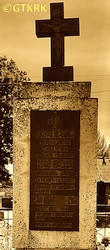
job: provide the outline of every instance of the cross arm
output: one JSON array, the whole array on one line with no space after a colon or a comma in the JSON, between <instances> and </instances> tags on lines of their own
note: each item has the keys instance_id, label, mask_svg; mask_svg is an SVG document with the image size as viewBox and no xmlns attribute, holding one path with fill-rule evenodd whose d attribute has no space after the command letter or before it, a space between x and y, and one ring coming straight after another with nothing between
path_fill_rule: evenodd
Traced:
<instances>
[{"instance_id":1,"label":"cross arm","mask_svg":"<svg viewBox=\"0 0 110 250\"><path fill-rule=\"evenodd\" d=\"M64 35L65 36L79 36L79 18L66 18L68 19L64 19L61 26L61 31Z\"/></svg>"},{"instance_id":2,"label":"cross arm","mask_svg":"<svg viewBox=\"0 0 110 250\"><path fill-rule=\"evenodd\" d=\"M50 20L38 20L34 21L36 22L36 36L39 37L50 37L51 36L52 28L51 23L50 25Z\"/></svg>"}]
</instances>

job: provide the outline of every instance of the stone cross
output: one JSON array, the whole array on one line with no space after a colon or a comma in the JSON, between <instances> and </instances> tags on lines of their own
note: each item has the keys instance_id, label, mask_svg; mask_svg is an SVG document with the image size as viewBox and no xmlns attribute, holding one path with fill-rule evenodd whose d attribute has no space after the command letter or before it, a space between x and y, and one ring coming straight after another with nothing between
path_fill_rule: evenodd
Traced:
<instances>
[{"instance_id":1,"label":"stone cross","mask_svg":"<svg viewBox=\"0 0 110 250\"><path fill-rule=\"evenodd\" d=\"M50 6L50 11L51 19L49 20L36 20L36 33L37 37L51 37L51 67L47 67L43 68L43 81L55 81L60 80L64 81L73 80L73 67L71 66L64 67L64 37L67 36L75 36L79 35L79 18L68 18L64 19L64 7L63 3L51 3Z\"/></svg>"}]
</instances>

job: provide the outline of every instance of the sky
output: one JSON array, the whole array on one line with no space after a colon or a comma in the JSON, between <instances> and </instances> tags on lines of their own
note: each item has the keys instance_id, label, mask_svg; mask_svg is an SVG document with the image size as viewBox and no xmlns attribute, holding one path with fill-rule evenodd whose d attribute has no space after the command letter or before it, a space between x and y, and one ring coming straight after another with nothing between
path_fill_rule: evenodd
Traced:
<instances>
[{"instance_id":1,"label":"sky","mask_svg":"<svg viewBox=\"0 0 110 250\"><path fill-rule=\"evenodd\" d=\"M64 14L65 18L72 18L79 17L80 21L80 36L68 37L65 38L65 66L74 66L74 81L92 81L92 97L98 98L98 128L103 137L104 134L107 144L110 144L110 0L63 0L65 1L54 0L1 0L0 9L0 57L5 55L8 59L12 58L16 63L20 70L25 70L32 81L37 82L42 81L42 67L50 66L50 38L37 38L35 32L35 20L46 19L50 19L50 3L57 2L64 2ZM36 3L38 7L34 7ZM43 10L40 6L44 6Z\"/></svg>"}]
</instances>

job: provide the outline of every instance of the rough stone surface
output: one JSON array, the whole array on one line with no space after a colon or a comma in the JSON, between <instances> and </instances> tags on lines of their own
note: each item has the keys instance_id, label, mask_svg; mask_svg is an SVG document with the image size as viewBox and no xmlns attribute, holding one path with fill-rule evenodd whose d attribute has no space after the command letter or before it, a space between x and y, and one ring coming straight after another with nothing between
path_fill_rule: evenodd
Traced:
<instances>
[{"instance_id":1,"label":"rough stone surface","mask_svg":"<svg viewBox=\"0 0 110 250\"><path fill-rule=\"evenodd\" d=\"M96 218L96 167L97 163L96 156L97 121L97 98L90 98L91 86L90 82L77 83L71 82L50 82L48 83L31 83L21 84L15 87L14 91L16 96L14 100L14 131L14 142L13 140L14 148L14 204L13 227L13 246L18 250L24 249L47 250L54 249L63 250L87 250L87 249L91 250L95 249L96 231L96 224L95 226ZM30 193L30 111L35 109L40 110L80 110L80 180L79 187L80 185L79 196L79 216L80 220L78 232L54 231L39 231L29 230L29 215Z\"/></svg>"}]
</instances>

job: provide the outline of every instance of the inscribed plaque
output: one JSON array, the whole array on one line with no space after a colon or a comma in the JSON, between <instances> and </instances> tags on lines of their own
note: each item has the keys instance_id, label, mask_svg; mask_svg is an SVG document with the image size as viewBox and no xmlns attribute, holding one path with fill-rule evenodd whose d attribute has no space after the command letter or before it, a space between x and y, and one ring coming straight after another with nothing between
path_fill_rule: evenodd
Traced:
<instances>
[{"instance_id":1,"label":"inscribed plaque","mask_svg":"<svg viewBox=\"0 0 110 250\"><path fill-rule=\"evenodd\" d=\"M45 230L68 231L79 231L79 146L80 124L80 111L39 111L35 110L31 112L31 133L30 176L30 230Z\"/></svg>"}]
</instances>

